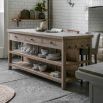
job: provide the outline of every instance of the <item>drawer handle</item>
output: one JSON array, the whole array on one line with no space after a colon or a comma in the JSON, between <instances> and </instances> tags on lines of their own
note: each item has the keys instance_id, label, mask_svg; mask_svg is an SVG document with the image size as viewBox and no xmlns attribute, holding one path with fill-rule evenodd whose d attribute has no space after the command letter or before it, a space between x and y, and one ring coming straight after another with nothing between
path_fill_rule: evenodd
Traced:
<instances>
[{"instance_id":1,"label":"drawer handle","mask_svg":"<svg viewBox=\"0 0 103 103\"><path fill-rule=\"evenodd\" d=\"M18 38L16 35L15 38Z\"/></svg>"},{"instance_id":2,"label":"drawer handle","mask_svg":"<svg viewBox=\"0 0 103 103\"><path fill-rule=\"evenodd\" d=\"M35 40L31 39L29 40L33 41Z\"/></svg>"},{"instance_id":3,"label":"drawer handle","mask_svg":"<svg viewBox=\"0 0 103 103\"><path fill-rule=\"evenodd\" d=\"M51 40L50 44L54 44Z\"/></svg>"}]
</instances>

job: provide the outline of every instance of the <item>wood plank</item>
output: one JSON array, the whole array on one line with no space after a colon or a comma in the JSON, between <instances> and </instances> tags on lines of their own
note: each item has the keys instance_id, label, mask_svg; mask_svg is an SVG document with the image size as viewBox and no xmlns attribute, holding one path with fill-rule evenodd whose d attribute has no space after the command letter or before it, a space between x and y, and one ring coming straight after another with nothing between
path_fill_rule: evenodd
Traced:
<instances>
[{"instance_id":1,"label":"wood plank","mask_svg":"<svg viewBox=\"0 0 103 103\"><path fill-rule=\"evenodd\" d=\"M79 39L79 38L81 39L86 38L84 39L91 38L93 37L93 35L87 34L79 34L77 35L76 33L74 34L70 32L66 32L54 33L40 32L38 32L34 29L8 29L8 33L11 33L23 35L27 36L28 35L35 37L37 36L38 37L50 38L53 39L51 38L56 39Z\"/></svg>"},{"instance_id":2,"label":"wood plank","mask_svg":"<svg viewBox=\"0 0 103 103\"><path fill-rule=\"evenodd\" d=\"M52 80L56 82L61 83L61 79L59 78L57 78L50 76L48 72L43 72L32 70L32 68L26 65L25 67L24 62L20 62L17 63L9 64L11 66L16 67L21 70L23 70L36 75L46 78L50 80ZM22 63L23 63L23 67L22 64Z\"/></svg>"},{"instance_id":3,"label":"wood plank","mask_svg":"<svg viewBox=\"0 0 103 103\"><path fill-rule=\"evenodd\" d=\"M62 89L66 89L66 72L65 68L66 64L66 52L67 54L66 48L65 39L62 43L62 52L61 50L62 54L62 64L61 71L62 83L61 85Z\"/></svg>"},{"instance_id":4,"label":"wood plank","mask_svg":"<svg viewBox=\"0 0 103 103\"><path fill-rule=\"evenodd\" d=\"M13 50L15 51L10 51L8 52L16 55L18 55L23 56L28 58L31 59L43 62L47 62L46 63L58 66L62 66L62 62L60 61L54 61L43 58L41 58L37 56L33 55L29 55L21 52L17 50Z\"/></svg>"}]
</instances>

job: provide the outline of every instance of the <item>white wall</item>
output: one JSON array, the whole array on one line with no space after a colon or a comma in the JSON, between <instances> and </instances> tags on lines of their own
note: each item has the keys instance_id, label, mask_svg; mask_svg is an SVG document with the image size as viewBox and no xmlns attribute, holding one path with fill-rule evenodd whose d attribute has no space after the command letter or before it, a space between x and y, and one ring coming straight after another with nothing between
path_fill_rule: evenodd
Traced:
<instances>
[{"instance_id":1,"label":"white wall","mask_svg":"<svg viewBox=\"0 0 103 103\"><path fill-rule=\"evenodd\" d=\"M17 27L16 22L13 22L12 19L18 16L21 10L26 9L31 10L29 9L33 9L35 5L38 0L8 0L8 28L13 28L11 29L15 28L19 29L20 28L35 28L40 25L38 24L41 22L31 20L27 21L24 21L20 22L20 23L19 27Z\"/></svg>"},{"instance_id":2,"label":"white wall","mask_svg":"<svg viewBox=\"0 0 103 103\"><path fill-rule=\"evenodd\" d=\"M8 54L8 41L7 43L8 39L7 29L11 29L16 28L14 29L18 28L16 29L23 28L37 28L35 27L39 26L40 21L33 21L29 20L31 21L26 21L20 22L20 23L19 27L17 27L16 22L11 21L13 20L11 19L17 16L20 12L21 10L25 9L29 9L29 10L34 8L34 7L37 1L38 3L38 0L37 0L4 0L5 4L4 2L5 7L3 8L5 9L4 12L5 10L4 14L5 16L4 17L5 21L4 19L5 25L3 26L5 26L4 30L5 29L4 33L5 31L4 36L4 44L3 57L6 58L7 58Z\"/></svg>"},{"instance_id":3,"label":"white wall","mask_svg":"<svg viewBox=\"0 0 103 103\"><path fill-rule=\"evenodd\" d=\"M4 0L0 0L0 58L3 58L4 46Z\"/></svg>"},{"instance_id":4,"label":"white wall","mask_svg":"<svg viewBox=\"0 0 103 103\"><path fill-rule=\"evenodd\" d=\"M89 0L92 1L92 6L103 6L103 0Z\"/></svg>"},{"instance_id":5,"label":"white wall","mask_svg":"<svg viewBox=\"0 0 103 103\"><path fill-rule=\"evenodd\" d=\"M65 29L76 29L76 30L79 30L80 32L86 32L89 31L91 29L93 30L93 28L98 28L96 30L101 30L102 29L101 27L103 27L102 23L103 24L102 16L103 17L103 10L100 11L98 10L97 11L93 11L94 10L90 11L91 14L93 14L91 17L90 21L88 21L88 8L89 6L103 6L103 0L72 0L75 3L75 6L72 8L67 4L67 0L53 0L53 25L54 27L65 28ZM95 15L97 18L94 18L92 16ZM101 17L100 18L98 18L101 15ZM97 20L97 18L99 19ZM93 24L91 25L91 23ZM96 16L96 15L98 15ZM93 22L95 22L93 23ZM94 26L92 27L92 26ZM99 12L98 11L99 11ZM98 16L98 17L97 17ZM96 22L96 23L95 23ZM88 29L89 29L89 30Z\"/></svg>"},{"instance_id":6,"label":"white wall","mask_svg":"<svg viewBox=\"0 0 103 103\"><path fill-rule=\"evenodd\" d=\"M64 28L67 29L74 29L82 31L80 32L84 32L88 31L88 14L87 16L88 12L87 8L89 5L89 0L72 0L75 4L75 6L73 8L69 6L69 3L68 5L67 0L53 0L53 23L54 27Z\"/></svg>"},{"instance_id":7,"label":"white wall","mask_svg":"<svg viewBox=\"0 0 103 103\"><path fill-rule=\"evenodd\" d=\"M0 0L0 12L3 12L4 10L4 0Z\"/></svg>"},{"instance_id":8,"label":"white wall","mask_svg":"<svg viewBox=\"0 0 103 103\"><path fill-rule=\"evenodd\" d=\"M8 25L8 0L4 0L4 45L3 58L7 58L8 56L8 35L7 31Z\"/></svg>"},{"instance_id":9,"label":"white wall","mask_svg":"<svg viewBox=\"0 0 103 103\"><path fill-rule=\"evenodd\" d=\"M53 0L53 27L68 29L75 29L80 31L84 33L85 32L87 32L89 27L90 27L89 24L90 24L88 20L88 8L91 4L93 6L97 5L101 5L102 7L103 3L103 0L72 0L75 4L75 6L73 8L69 6L69 3L68 5L67 0ZM11 21L11 19L18 15L21 10L25 8L26 9L31 9L33 8L35 4L38 0L8 0L8 28L36 28L39 24L39 22L31 21L27 21L21 22L19 27L16 26L16 23Z\"/></svg>"},{"instance_id":10,"label":"white wall","mask_svg":"<svg viewBox=\"0 0 103 103\"><path fill-rule=\"evenodd\" d=\"M0 12L0 58L3 58L4 46L4 12Z\"/></svg>"},{"instance_id":11,"label":"white wall","mask_svg":"<svg viewBox=\"0 0 103 103\"><path fill-rule=\"evenodd\" d=\"M55 27L67 29L74 29L78 30L82 32L87 32L88 30L89 25L90 25L88 21L88 6L90 6L91 2L93 6L98 5L99 5L103 6L103 0L72 0L75 4L76 5L72 8L68 5L67 0L53 0L53 26ZM8 5L6 5L5 10L6 11L5 14L5 36L4 34L5 42L5 48L7 48L7 36L6 29L9 28L17 28L15 23L10 20L17 15L20 11L21 10L25 8L27 9L31 9L34 5L36 1L39 1L37 0L5 0L6 3L5 4L8 2ZM23 22L21 23L19 28L35 28L35 22ZM7 49L5 49L5 54L7 54ZM9 18L8 20L6 19ZM7 17L8 16L10 17Z\"/></svg>"}]
</instances>

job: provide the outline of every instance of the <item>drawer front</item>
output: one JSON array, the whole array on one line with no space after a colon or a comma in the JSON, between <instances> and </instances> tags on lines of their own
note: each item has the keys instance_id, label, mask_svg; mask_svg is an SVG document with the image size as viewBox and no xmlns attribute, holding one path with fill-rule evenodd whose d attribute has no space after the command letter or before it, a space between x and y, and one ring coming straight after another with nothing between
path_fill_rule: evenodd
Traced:
<instances>
[{"instance_id":1,"label":"drawer front","mask_svg":"<svg viewBox=\"0 0 103 103\"><path fill-rule=\"evenodd\" d=\"M9 34L9 39L12 40L21 42L25 40L25 36L24 35L16 34Z\"/></svg>"},{"instance_id":2,"label":"drawer front","mask_svg":"<svg viewBox=\"0 0 103 103\"><path fill-rule=\"evenodd\" d=\"M43 44L45 44L49 46L50 47L58 47L58 48L62 46L62 41L54 39L49 39L43 38L45 39L42 39Z\"/></svg>"},{"instance_id":3,"label":"drawer front","mask_svg":"<svg viewBox=\"0 0 103 103\"><path fill-rule=\"evenodd\" d=\"M39 45L42 41L42 39L37 37L27 36L26 35L25 42L27 42L33 44L38 43Z\"/></svg>"},{"instance_id":4,"label":"drawer front","mask_svg":"<svg viewBox=\"0 0 103 103\"><path fill-rule=\"evenodd\" d=\"M62 47L62 41L58 40L56 42L56 46L60 47L61 49Z\"/></svg>"},{"instance_id":5,"label":"drawer front","mask_svg":"<svg viewBox=\"0 0 103 103\"><path fill-rule=\"evenodd\" d=\"M56 48L61 49L62 45L62 40L55 39L47 38L37 37L25 35L15 34L9 34L9 39L15 41L28 43L36 45L39 45L47 47Z\"/></svg>"}]
</instances>

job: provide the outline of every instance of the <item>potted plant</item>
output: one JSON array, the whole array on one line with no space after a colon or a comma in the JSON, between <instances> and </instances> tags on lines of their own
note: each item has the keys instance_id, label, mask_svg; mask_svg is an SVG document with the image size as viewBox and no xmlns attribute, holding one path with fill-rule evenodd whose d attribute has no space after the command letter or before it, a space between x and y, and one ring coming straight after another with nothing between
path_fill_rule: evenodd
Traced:
<instances>
[{"instance_id":1,"label":"potted plant","mask_svg":"<svg viewBox=\"0 0 103 103\"><path fill-rule=\"evenodd\" d=\"M43 13L47 10L45 6L46 1L45 0L41 0L43 1L37 3L35 7L35 11L39 12L38 18L41 19L45 19L45 13Z\"/></svg>"}]
</instances>

